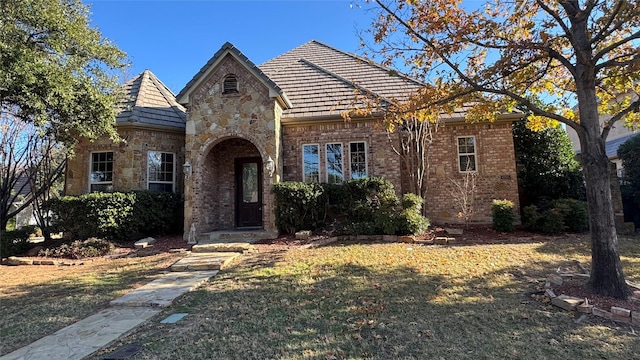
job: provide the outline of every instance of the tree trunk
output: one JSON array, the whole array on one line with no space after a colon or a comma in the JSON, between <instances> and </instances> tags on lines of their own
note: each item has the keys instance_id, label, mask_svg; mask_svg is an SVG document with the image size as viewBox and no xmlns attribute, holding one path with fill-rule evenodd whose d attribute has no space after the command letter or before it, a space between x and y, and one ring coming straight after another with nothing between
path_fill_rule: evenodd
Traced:
<instances>
[{"instance_id":1,"label":"tree trunk","mask_svg":"<svg viewBox=\"0 0 640 360\"><path fill-rule=\"evenodd\" d=\"M589 213L592 259L590 286L595 293L622 299L627 298L631 291L626 284L618 251L617 235L615 226L614 213L611 198L610 178L609 174L610 168L610 162L604 150L603 140L598 135L596 139L588 139L589 135L585 134L587 138L582 143L582 159Z\"/></svg>"}]
</instances>

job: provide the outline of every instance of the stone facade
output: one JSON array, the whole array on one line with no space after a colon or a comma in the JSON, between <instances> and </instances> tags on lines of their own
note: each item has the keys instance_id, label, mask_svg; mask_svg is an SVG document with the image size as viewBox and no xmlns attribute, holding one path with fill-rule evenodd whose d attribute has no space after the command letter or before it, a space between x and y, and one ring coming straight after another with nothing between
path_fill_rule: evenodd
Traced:
<instances>
[{"instance_id":1,"label":"stone facade","mask_svg":"<svg viewBox=\"0 0 640 360\"><path fill-rule=\"evenodd\" d=\"M174 154L174 191L181 194L183 188L182 165L184 161L184 133L179 130L173 131L149 128L118 126L118 133L124 141L116 145L109 138L101 138L94 141L81 140L75 150L75 156L67 161L65 192L68 195L78 195L89 192L90 188L89 175L90 177L91 153L113 151L113 191L123 191L147 189L147 157L149 151L160 151Z\"/></svg>"},{"instance_id":2,"label":"stone facade","mask_svg":"<svg viewBox=\"0 0 640 360\"><path fill-rule=\"evenodd\" d=\"M275 161L277 173L273 176L277 180L281 167L279 133L280 125L278 116L281 112L278 103L270 95L269 88L262 82L232 55L226 55L202 82L190 92L187 108L188 118L186 126L186 159L192 164L193 172L191 177L185 181L185 235L194 226L198 234L207 232L234 228L235 194L233 171L233 163L236 158L251 156L259 156L264 164L270 156ZM276 232L273 215L273 195L268 190L273 180L263 173L262 185L263 193L263 228ZM223 93L224 78L230 75L236 76L238 87L237 93Z\"/></svg>"}]
</instances>

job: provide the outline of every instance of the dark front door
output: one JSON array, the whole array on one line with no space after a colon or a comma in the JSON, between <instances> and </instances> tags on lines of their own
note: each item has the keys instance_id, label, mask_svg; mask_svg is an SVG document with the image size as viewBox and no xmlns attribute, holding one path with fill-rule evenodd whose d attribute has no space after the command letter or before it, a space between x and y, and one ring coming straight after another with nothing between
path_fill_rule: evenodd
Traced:
<instances>
[{"instance_id":1,"label":"dark front door","mask_svg":"<svg viewBox=\"0 0 640 360\"><path fill-rule=\"evenodd\" d=\"M238 158L235 162L236 184L236 227L262 227L262 163L260 157L254 158Z\"/></svg>"}]
</instances>

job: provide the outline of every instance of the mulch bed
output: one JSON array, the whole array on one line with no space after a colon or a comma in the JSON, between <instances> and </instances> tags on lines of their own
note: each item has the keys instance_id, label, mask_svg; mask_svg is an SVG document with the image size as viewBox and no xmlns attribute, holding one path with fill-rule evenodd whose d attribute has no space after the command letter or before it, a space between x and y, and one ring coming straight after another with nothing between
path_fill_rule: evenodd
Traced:
<instances>
[{"instance_id":1,"label":"mulch bed","mask_svg":"<svg viewBox=\"0 0 640 360\"><path fill-rule=\"evenodd\" d=\"M640 290L629 287L633 291L630 297L625 300L594 294L587 284L586 280L571 279L566 281L561 286L554 286L553 290L556 295L560 295L562 294L579 298L587 298L590 304L607 311L613 306L619 307L634 311L640 312Z\"/></svg>"}]
</instances>

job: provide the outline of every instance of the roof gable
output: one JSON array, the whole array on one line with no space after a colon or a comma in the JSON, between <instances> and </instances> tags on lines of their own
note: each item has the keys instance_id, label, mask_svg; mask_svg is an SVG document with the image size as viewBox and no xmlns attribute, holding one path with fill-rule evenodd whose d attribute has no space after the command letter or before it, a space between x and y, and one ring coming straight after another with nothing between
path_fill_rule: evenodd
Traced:
<instances>
[{"instance_id":1,"label":"roof gable","mask_svg":"<svg viewBox=\"0 0 640 360\"><path fill-rule=\"evenodd\" d=\"M122 110L118 115L115 122L119 125L135 124L159 127L180 128L185 128L186 114L184 107L177 103L174 95L150 70L146 70L124 84L127 99L122 106Z\"/></svg>"},{"instance_id":2,"label":"roof gable","mask_svg":"<svg viewBox=\"0 0 640 360\"><path fill-rule=\"evenodd\" d=\"M270 97L277 98L283 108L289 108L291 104L281 88L273 81L259 68L237 49L233 44L226 42L200 70L185 86L176 97L178 102L185 105L189 103L191 94L214 70L227 55L232 56L240 64L245 67L248 71L268 88Z\"/></svg>"},{"instance_id":3,"label":"roof gable","mask_svg":"<svg viewBox=\"0 0 640 360\"><path fill-rule=\"evenodd\" d=\"M383 99L405 99L425 84L417 80L353 54L347 53L315 40L313 40L262 64L260 68L285 91L294 106L283 113L283 118L306 118L340 116L341 112L351 109L354 98L354 91L366 92Z\"/></svg>"}]
</instances>

